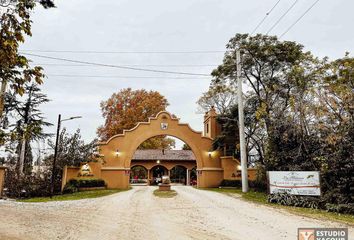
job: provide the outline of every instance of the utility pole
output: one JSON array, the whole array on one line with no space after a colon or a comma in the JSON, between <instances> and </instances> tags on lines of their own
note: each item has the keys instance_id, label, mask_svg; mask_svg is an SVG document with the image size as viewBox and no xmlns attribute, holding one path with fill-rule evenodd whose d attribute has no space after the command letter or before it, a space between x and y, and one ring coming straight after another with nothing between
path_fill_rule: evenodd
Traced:
<instances>
[{"instance_id":1,"label":"utility pole","mask_svg":"<svg viewBox=\"0 0 354 240\"><path fill-rule=\"evenodd\" d=\"M53 162L52 170L51 183L50 194L50 198L52 198L54 191L55 172L56 162L58 149L58 145L60 130L61 118L61 114L59 114L58 117L57 130L56 137L55 148Z\"/></svg>"},{"instance_id":2,"label":"utility pole","mask_svg":"<svg viewBox=\"0 0 354 240\"><path fill-rule=\"evenodd\" d=\"M53 163L52 170L51 182L50 191L50 197L51 199L54 193L55 172L56 170L56 163L58 152L58 148L59 138L60 132L61 122L75 119L82 118L81 116L69 117L71 118L63 119L62 121L61 117L61 114L58 115L58 120L56 138L55 147Z\"/></svg>"},{"instance_id":3,"label":"utility pole","mask_svg":"<svg viewBox=\"0 0 354 240\"><path fill-rule=\"evenodd\" d=\"M238 49L236 52L236 56L237 78L237 82L238 86L237 90L238 96L238 102L239 124L239 132L240 144L241 162L241 166L242 188L242 192L248 192L248 187L249 189L248 182L247 161L247 156L245 142L244 120L244 116L243 97L242 87L241 70L241 63L240 52Z\"/></svg>"}]
</instances>

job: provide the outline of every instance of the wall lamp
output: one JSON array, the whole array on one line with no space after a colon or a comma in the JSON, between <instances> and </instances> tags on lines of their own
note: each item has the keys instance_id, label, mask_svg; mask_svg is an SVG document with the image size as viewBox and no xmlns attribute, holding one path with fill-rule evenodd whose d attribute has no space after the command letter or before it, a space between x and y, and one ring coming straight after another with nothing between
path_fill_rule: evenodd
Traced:
<instances>
[{"instance_id":1,"label":"wall lamp","mask_svg":"<svg viewBox=\"0 0 354 240\"><path fill-rule=\"evenodd\" d=\"M238 165L237 168L238 171L241 171L242 167L241 169L241 165Z\"/></svg>"},{"instance_id":2,"label":"wall lamp","mask_svg":"<svg viewBox=\"0 0 354 240\"><path fill-rule=\"evenodd\" d=\"M117 157L120 155L119 149L117 149L115 153Z\"/></svg>"},{"instance_id":3,"label":"wall lamp","mask_svg":"<svg viewBox=\"0 0 354 240\"><path fill-rule=\"evenodd\" d=\"M160 164L160 160L157 160L156 163L159 164Z\"/></svg>"},{"instance_id":4,"label":"wall lamp","mask_svg":"<svg viewBox=\"0 0 354 240\"><path fill-rule=\"evenodd\" d=\"M211 157L212 153L212 151L209 151L208 154L209 157Z\"/></svg>"}]
</instances>

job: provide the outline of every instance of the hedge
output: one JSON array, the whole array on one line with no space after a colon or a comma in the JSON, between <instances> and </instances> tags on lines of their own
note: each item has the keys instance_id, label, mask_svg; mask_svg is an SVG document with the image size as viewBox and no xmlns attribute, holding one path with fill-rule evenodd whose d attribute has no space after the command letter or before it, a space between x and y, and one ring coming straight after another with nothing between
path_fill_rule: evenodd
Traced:
<instances>
[{"instance_id":1,"label":"hedge","mask_svg":"<svg viewBox=\"0 0 354 240\"><path fill-rule=\"evenodd\" d=\"M255 189L255 190L265 192L267 189L267 184L260 181L254 180L249 180L248 183L249 183L249 187ZM223 187L242 187L242 181L240 180L228 180L224 179L221 183L220 186Z\"/></svg>"},{"instance_id":2,"label":"hedge","mask_svg":"<svg viewBox=\"0 0 354 240\"><path fill-rule=\"evenodd\" d=\"M64 188L63 193L72 193L77 192L79 188L101 187L103 187L105 186L105 182L103 179L91 178L82 178L80 179L70 179Z\"/></svg>"}]
</instances>

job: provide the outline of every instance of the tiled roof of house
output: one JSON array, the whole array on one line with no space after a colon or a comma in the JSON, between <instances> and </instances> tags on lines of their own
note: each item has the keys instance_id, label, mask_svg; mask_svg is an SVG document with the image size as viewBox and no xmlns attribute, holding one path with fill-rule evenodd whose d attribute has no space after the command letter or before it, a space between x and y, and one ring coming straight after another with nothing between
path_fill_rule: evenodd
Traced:
<instances>
[{"instance_id":1,"label":"tiled roof of house","mask_svg":"<svg viewBox=\"0 0 354 240\"><path fill-rule=\"evenodd\" d=\"M136 151L133 156L132 160L195 160L195 156L191 150L165 150L163 151L159 149L150 149L148 150L136 150Z\"/></svg>"}]
</instances>

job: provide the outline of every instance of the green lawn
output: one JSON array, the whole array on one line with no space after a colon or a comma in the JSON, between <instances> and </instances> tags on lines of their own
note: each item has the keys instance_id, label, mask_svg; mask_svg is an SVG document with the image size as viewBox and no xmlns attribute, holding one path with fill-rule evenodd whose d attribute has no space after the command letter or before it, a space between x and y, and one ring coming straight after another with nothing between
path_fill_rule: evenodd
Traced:
<instances>
[{"instance_id":1,"label":"green lawn","mask_svg":"<svg viewBox=\"0 0 354 240\"><path fill-rule=\"evenodd\" d=\"M257 192L251 190L247 193L243 193L241 189L217 188L202 188L202 190L206 190L211 191L222 193L234 197L239 198L256 203L266 205L271 207L283 209L291 213L303 216L322 220L326 220L335 221L343 223L350 225L354 225L354 215L334 213L332 212L328 212L324 210L305 208L296 207L288 206L284 206L267 202L267 193Z\"/></svg>"},{"instance_id":2,"label":"green lawn","mask_svg":"<svg viewBox=\"0 0 354 240\"><path fill-rule=\"evenodd\" d=\"M38 197L34 198L24 199L17 200L17 201L22 202L41 202L58 201L79 200L79 199L94 198L101 197L109 195L123 191L127 191L126 190L118 189L115 189L111 190L95 190L78 192L71 194L56 195L51 198L49 197Z\"/></svg>"},{"instance_id":3,"label":"green lawn","mask_svg":"<svg viewBox=\"0 0 354 240\"><path fill-rule=\"evenodd\" d=\"M173 190L167 191L161 191L157 189L156 190L155 189L153 193L156 197L165 198L171 198L176 196L177 194L177 192Z\"/></svg>"}]
</instances>

